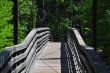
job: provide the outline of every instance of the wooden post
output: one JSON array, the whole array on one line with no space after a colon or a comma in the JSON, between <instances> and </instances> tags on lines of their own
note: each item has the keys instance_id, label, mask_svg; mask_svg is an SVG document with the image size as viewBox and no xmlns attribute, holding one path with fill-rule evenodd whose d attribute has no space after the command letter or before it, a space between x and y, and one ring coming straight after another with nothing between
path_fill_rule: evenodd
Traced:
<instances>
[{"instance_id":1,"label":"wooden post","mask_svg":"<svg viewBox=\"0 0 110 73\"><path fill-rule=\"evenodd\" d=\"M93 7L92 20L92 30L93 28L92 34L93 46L95 49L96 51L97 45L97 40L96 39L97 35L96 32L97 34L96 30L97 26L96 27L97 21L97 0L93 0Z\"/></svg>"},{"instance_id":2,"label":"wooden post","mask_svg":"<svg viewBox=\"0 0 110 73\"><path fill-rule=\"evenodd\" d=\"M13 0L14 2L13 12L13 16L14 28L14 45L18 44L18 0Z\"/></svg>"},{"instance_id":3,"label":"wooden post","mask_svg":"<svg viewBox=\"0 0 110 73\"><path fill-rule=\"evenodd\" d=\"M38 21L38 23L39 21L38 26L41 27L45 26L44 19L44 0L39 0L38 5L39 3L39 7L38 11L39 9L39 14Z\"/></svg>"}]
</instances>

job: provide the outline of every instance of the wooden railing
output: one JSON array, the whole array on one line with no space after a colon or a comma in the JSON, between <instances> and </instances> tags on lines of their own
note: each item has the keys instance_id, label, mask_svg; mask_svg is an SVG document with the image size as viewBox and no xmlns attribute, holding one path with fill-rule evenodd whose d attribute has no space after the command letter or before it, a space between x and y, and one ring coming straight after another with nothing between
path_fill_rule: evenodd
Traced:
<instances>
[{"instance_id":1,"label":"wooden railing","mask_svg":"<svg viewBox=\"0 0 110 73\"><path fill-rule=\"evenodd\" d=\"M104 63L99 57L94 50L94 48L90 47L91 46L86 45L82 38L77 29L73 28L68 28L67 35L66 33L67 38L66 36L68 46L69 46L71 53L73 56L73 58L72 58L74 62L74 68L76 71L76 73L110 73L110 72L108 68Z\"/></svg>"},{"instance_id":2,"label":"wooden railing","mask_svg":"<svg viewBox=\"0 0 110 73\"><path fill-rule=\"evenodd\" d=\"M44 47L49 40L50 36L50 32L49 28L36 28L34 29L33 29L21 44L10 47L6 47L4 51L1 53L0 54L0 73L20 73L24 72L27 73L30 71L28 71L32 63L35 58L40 52L42 47Z\"/></svg>"},{"instance_id":3,"label":"wooden railing","mask_svg":"<svg viewBox=\"0 0 110 73\"><path fill-rule=\"evenodd\" d=\"M35 58L40 54L43 49L43 47L45 47L47 42L49 41L51 36L50 35L50 29L48 28L36 28L34 29L33 29L21 44L10 47L6 47L4 51L1 53L0 54L0 73L28 73ZM78 29L72 28L68 28L68 30L66 34L66 40L65 40L67 44L68 50L69 48L69 52L71 63L73 65L69 65L74 69L72 72L77 73L110 73L110 72L106 65L102 61L96 53L92 47L87 46L81 37L78 31L76 30Z\"/></svg>"}]
</instances>

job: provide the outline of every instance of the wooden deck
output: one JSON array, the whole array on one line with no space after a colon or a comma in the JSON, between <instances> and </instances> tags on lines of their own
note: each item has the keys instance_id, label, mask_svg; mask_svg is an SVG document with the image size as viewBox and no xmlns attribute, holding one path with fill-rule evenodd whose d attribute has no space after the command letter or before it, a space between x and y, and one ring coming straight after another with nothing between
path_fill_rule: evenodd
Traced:
<instances>
[{"instance_id":1,"label":"wooden deck","mask_svg":"<svg viewBox=\"0 0 110 73\"><path fill-rule=\"evenodd\" d=\"M38 57L37 59L36 57L36 59L32 66L30 70L30 73L61 73L61 61L60 63L61 59L60 61L61 53L60 52L61 44L62 43L48 43L47 45L43 50Z\"/></svg>"}]
</instances>

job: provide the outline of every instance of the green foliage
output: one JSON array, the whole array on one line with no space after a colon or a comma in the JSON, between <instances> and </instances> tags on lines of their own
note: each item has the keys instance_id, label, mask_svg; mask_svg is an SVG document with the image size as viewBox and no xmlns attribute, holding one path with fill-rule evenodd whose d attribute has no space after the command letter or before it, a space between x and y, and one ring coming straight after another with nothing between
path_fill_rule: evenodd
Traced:
<instances>
[{"instance_id":1,"label":"green foliage","mask_svg":"<svg viewBox=\"0 0 110 73\"><path fill-rule=\"evenodd\" d=\"M73 13L78 14L80 15L77 16L77 20L80 21L79 23L82 28L82 29L84 36L85 39L87 43L91 45L91 24L92 26L91 21L92 16L91 18L92 11L91 13L92 9L92 0L85 0L81 3L77 4L79 3L77 3L73 0L60 0L54 1L48 0L46 1L45 2L45 7L46 5L45 12L46 12L45 15L46 19L44 20L46 20L46 24L50 26L52 30L52 33L54 37L54 41L61 41L62 37L63 35L64 37L64 32L63 28L65 29L69 27L67 26L71 26L73 17ZM68 20L69 21L67 21L64 20ZM65 22L64 22L62 21L66 21ZM65 27L66 26L68 27Z\"/></svg>"},{"instance_id":2,"label":"green foliage","mask_svg":"<svg viewBox=\"0 0 110 73\"><path fill-rule=\"evenodd\" d=\"M97 35L97 40L98 44L97 42L98 48L98 49L102 49L103 51L103 55L105 62L106 60L108 65L109 64L110 66L110 41L109 43L110 39L110 33L109 35L110 31L110 7L109 0L104 1L102 0L100 1L98 1L98 16L97 14L98 18L97 21L98 19L97 23L98 27L97 25L97 33L98 37Z\"/></svg>"},{"instance_id":3,"label":"green foliage","mask_svg":"<svg viewBox=\"0 0 110 73\"><path fill-rule=\"evenodd\" d=\"M64 37L66 29L70 26L71 26L71 23L68 18L63 18L61 19L56 21L56 22L48 24L51 30L52 38L53 36L53 41L58 41L56 42L64 40Z\"/></svg>"},{"instance_id":4,"label":"green foliage","mask_svg":"<svg viewBox=\"0 0 110 73\"><path fill-rule=\"evenodd\" d=\"M64 39L64 35L66 30L70 25L71 27L71 15L68 13L72 13L71 10L69 10L70 5L69 7L69 1L62 0L50 1L52 0L48 1L45 1L46 8L45 9L45 18L46 16L45 20L48 27L49 26L51 30L51 33L54 38L53 37L53 41L62 41Z\"/></svg>"},{"instance_id":5,"label":"green foliage","mask_svg":"<svg viewBox=\"0 0 110 73\"><path fill-rule=\"evenodd\" d=\"M0 50L4 50L2 49L5 48L7 46L13 45L13 37L12 32L13 34L12 29L13 29L12 22L12 16L13 18L12 13L12 9L13 5L11 1L9 0L1 0L0 3Z\"/></svg>"},{"instance_id":6,"label":"green foliage","mask_svg":"<svg viewBox=\"0 0 110 73\"><path fill-rule=\"evenodd\" d=\"M37 6L35 4L36 2L32 0L19 0L19 20L20 26L18 27L23 29L20 30L20 34L24 33L26 36L31 30L31 29L35 27L36 23L37 12L38 10L37 11ZM22 32L22 30L23 30L23 31Z\"/></svg>"},{"instance_id":7,"label":"green foliage","mask_svg":"<svg viewBox=\"0 0 110 73\"><path fill-rule=\"evenodd\" d=\"M92 0L85 0L80 4L78 6L79 11L78 9L79 13L80 24L82 28L84 40L85 40L87 44L92 45L92 41L91 37L92 31L92 15L91 17L92 13Z\"/></svg>"}]
</instances>

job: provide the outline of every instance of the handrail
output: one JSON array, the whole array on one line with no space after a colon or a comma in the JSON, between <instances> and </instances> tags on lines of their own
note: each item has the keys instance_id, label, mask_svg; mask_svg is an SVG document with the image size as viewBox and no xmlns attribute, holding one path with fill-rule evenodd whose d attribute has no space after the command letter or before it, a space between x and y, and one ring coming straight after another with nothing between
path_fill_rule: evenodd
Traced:
<instances>
[{"instance_id":1,"label":"handrail","mask_svg":"<svg viewBox=\"0 0 110 73\"><path fill-rule=\"evenodd\" d=\"M47 42L50 40L50 29L48 28L34 28L25 39L22 43L11 47L6 47L4 51L1 53L0 54L0 73L18 73L22 72L29 73L30 68L36 56L42 51L43 47L45 47ZM110 72L106 65L102 61L99 57L94 50L94 48L87 46L83 40L77 29L73 28L68 28L68 30L66 36L66 41L67 39L66 43L69 44L66 46L70 48L68 49L71 56L71 58L72 56L71 61L75 64L70 66L74 66L75 71L73 72L80 73L110 73Z\"/></svg>"},{"instance_id":2,"label":"handrail","mask_svg":"<svg viewBox=\"0 0 110 73\"><path fill-rule=\"evenodd\" d=\"M94 50L94 48L90 47L87 45L86 45L81 36L76 28L68 28L67 35L67 42L69 46L74 46L70 49L75 49L74 52L75 50L78 51L78 54L81 61L82 65L85 69L86 72L82 72L84 73L88 72L86 73L109 73L109 70L99 57ZM76 50L75 48L76 46ZM98 62L97 60L98 58Z\"/></svg>"},{"instance_id":3,"label":"handrail","mask_svg":"<svg viewBox=\"0 0 110 73\"><path fill-rule=\"evenodd\" d=\"M21 44L10 47L6 47L4 51L1 53L0 54L0 73L18 73L24 71L27 73L28 73L28 68L29 70L31 63L34 61L32 61L35 57L38 52L40 51L43 46L45 46L48 41L49 41L50 37L50 31L49 33L50 29L48 28L34 28L28 35L25 39ZM43 45L40 45L41 44Z\"/></svg>"}]
</instances>

